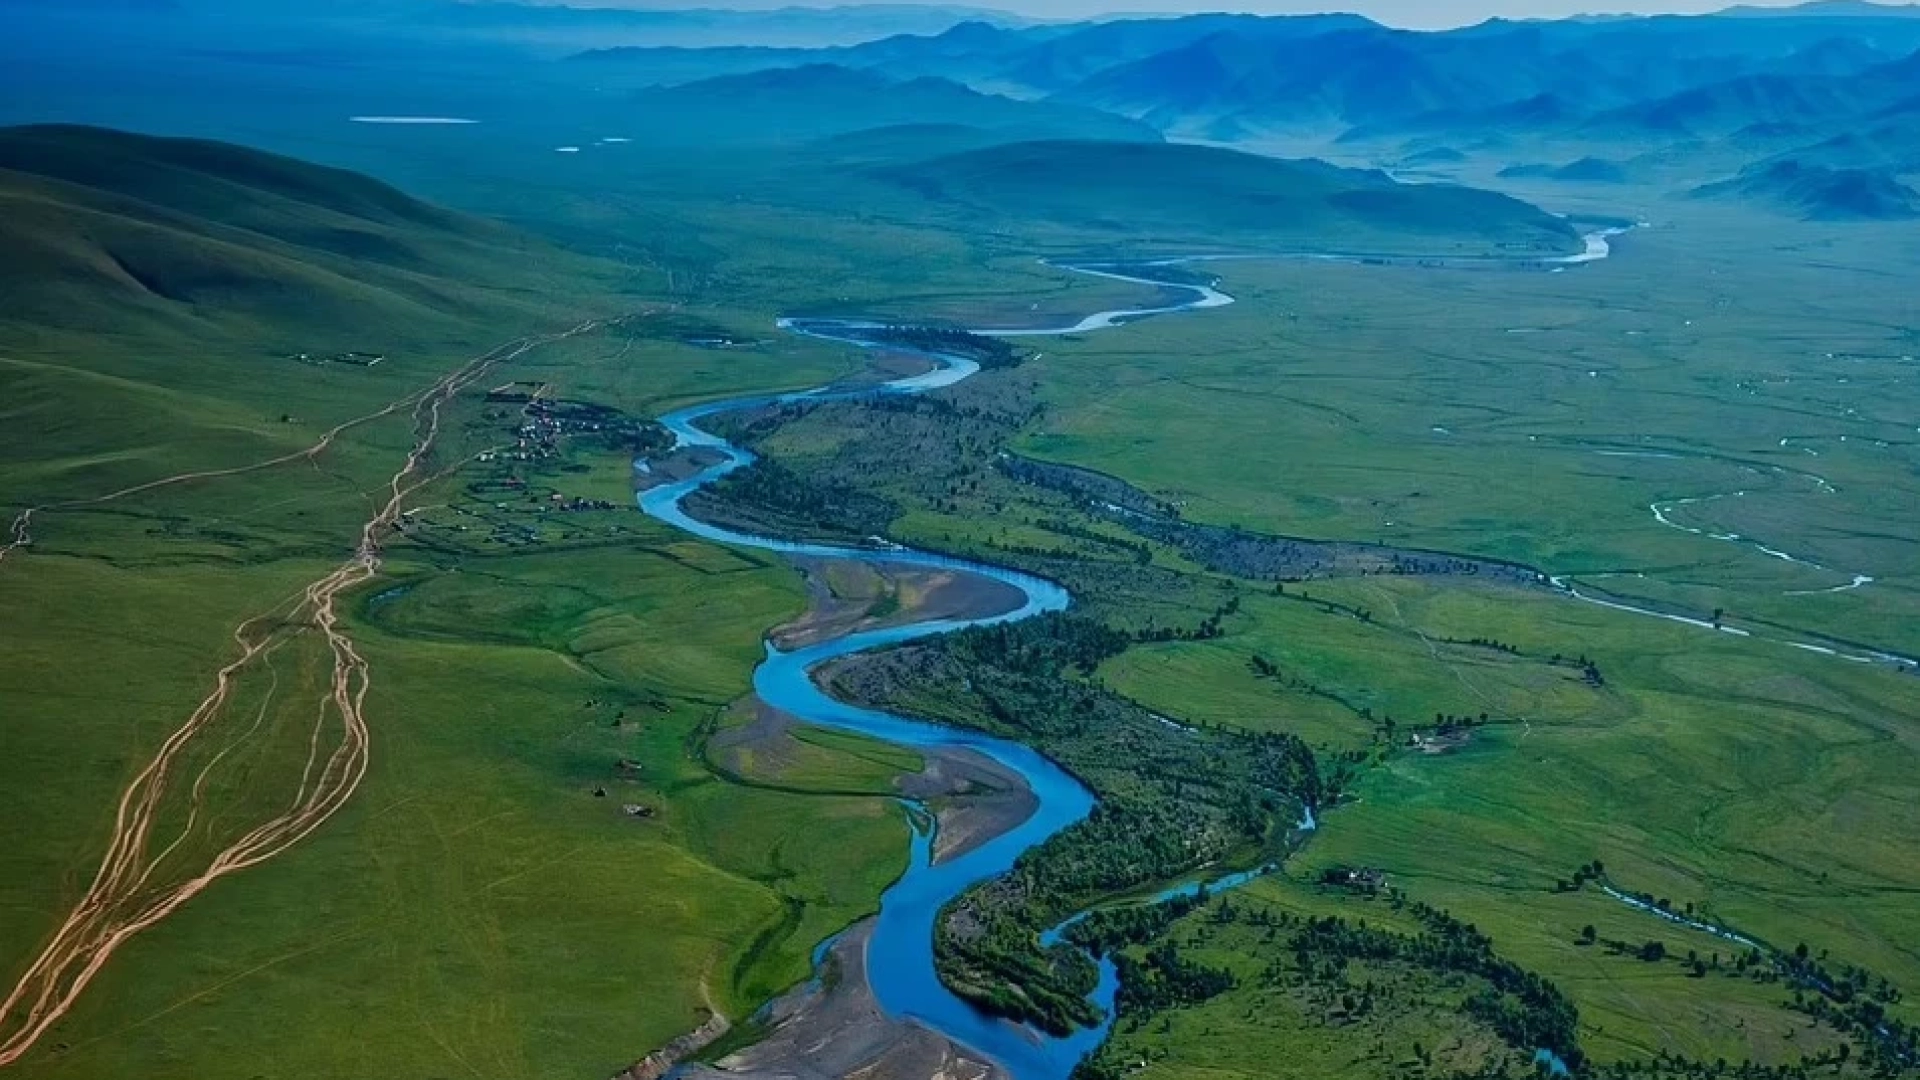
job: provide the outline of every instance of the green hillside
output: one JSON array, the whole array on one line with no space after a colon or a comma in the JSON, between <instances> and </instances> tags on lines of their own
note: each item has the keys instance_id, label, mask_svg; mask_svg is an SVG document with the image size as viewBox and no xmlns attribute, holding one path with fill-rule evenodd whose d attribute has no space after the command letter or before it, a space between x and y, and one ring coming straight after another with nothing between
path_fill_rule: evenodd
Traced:
<instances>
[{"instance_id":1,"label":"green hillside","mask_svg":"<svg viewBox=\"0 0 1920 1080\"><path fill-rule=\"evenodd\" d=\"M475 286L506 286L507 268L534 254L558 256L548 245L491 223L428 206L368 177L219 143L149 137L86 127L38 126L0 129L0 235L11 257L0 263L0 319L94 331L124 328L150 319L258 317L289 325L332 325L349 318L365 323L371 314L422 317L427 309L468 305L460 293Z\"/></svg>"},{"instance_id":2,"label":"green hillside","mask_svg":"<svg viewBox=\"0 0 1920 1080\"><path fill-rule=\"evenodd\" d=\"M1448 185L1400 185L1379 172L1343 169L1315 161L1289 161L1194 145L1045 141L969 150L878 171L877 175L933 200L967 209L1066 226L1228 243L1280 243L1352 251L1440 250L1461 247L1538 252L1575 251L1579 240L1571 226L1529 204L1491 192Z\"/></svg>"},{"instance_id":3,"label":"green hillside","mask_svg":"<svg viewBox=\"0 0 1920 1080\"><path fill-rule=\"evenodd\" d=\"M330 623L364 664L367 772L334 814L297 844L219 881L120 949L6 1075L57 1080L139 1073L221 1080L268 1076L612 1076L717 1009L738 1019L807 973L811 945L863 913L900 867L907 833L886 781L912 754L875 766L847 748L807 749L811 774L765 790L720 777L689 751L722 703L744 693L766 629L797 614L803 597L786 567L685 541L632 506L630 443L666 401L828 381L845 363L806 343L725 356L682 343L658 279L421 202L364 177L228 146L73 127L0 130L0 528L31 523L1 560L0 697L6 704L0 771L0 995L33 970L104 861L122 794L231 669L230 690L183 743L161 785L141 883L96 910L131 913L206 871L218 854L297 804L350 726L330 691L342 660L321 627ZM521 379L593 414L525 459L501 460L531 418L488 391ZM405 519L380 530L379 572L321 604L300 599L339 574L396 488L413 486ZM756 309L713 315L734 332L768 320ZM26 1009L0 1010L0 1042L22 1033ZM453 375L465 376L431 413L414 404Z\"/></svg>"}]
</instances>

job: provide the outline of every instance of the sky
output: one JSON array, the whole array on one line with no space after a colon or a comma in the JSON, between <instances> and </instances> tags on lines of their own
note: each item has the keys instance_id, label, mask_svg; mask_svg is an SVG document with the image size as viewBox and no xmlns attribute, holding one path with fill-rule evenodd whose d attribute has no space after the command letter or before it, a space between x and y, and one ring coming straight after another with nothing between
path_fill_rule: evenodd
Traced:
<instances>
[{"instance_id":1,"label":"sky","mask_svg":"<svg viewBox=\"0 0 1920 1080\"><path fill-rule=\"evenodd\" d=\"M1388 25L1421 29L1438 29L1474 24L1490 18L1560 18L1582 14L1699 14L1723 10L1731 6L1792 7L1805 0L519 0L537 3L563 3L586 7L680 8L709 7L761 10L786 6L829 7L843 4L910 3L996 9L1047 19L1077 19L1112 13L1174 14L1201 11L1240 11L1264 14L1297 14L1336 11L1356 12ZM1914 0L1876 0L1884 4L1900 4L1915 12Z\"/></svg>"},{"instance_id":2,"label":"sky","mask_svg":"<svg viewBox=\"0 0 1920 1080\"><path fill-rule=\"evenodd\" d=\"M1596 12L1673 13L1695 14L1721 10L1739 1L1758 6L1791 6L1801 0L1656 0L1636 3L1632 0L1317 0L1093 0L979 0L979 6L998 7L1044 18L1081 17L1101 12L1150 11L1244 10L1266 14L1305 13L1335 10L1356 12L1390 25L1417 28L1442 28L1476 23L1491 17L1520 18L1556 18Z\"/></svg>"}]
</instances>

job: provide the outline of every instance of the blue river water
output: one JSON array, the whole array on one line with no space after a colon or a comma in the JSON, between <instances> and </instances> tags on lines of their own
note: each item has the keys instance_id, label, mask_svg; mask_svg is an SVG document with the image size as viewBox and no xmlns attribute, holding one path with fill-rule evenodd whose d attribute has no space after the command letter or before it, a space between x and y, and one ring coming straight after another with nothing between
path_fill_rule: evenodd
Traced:
<instances>
[{"instance_id":1,"label":"blue river water","mask_svg":"<svg viewBox=\"0 0 1920 1080\"><path fill-rule=\"evenodd\" d=\"M944 905L973 886L1009 870L1019 856L1089 815L1096 803L1093 794L1061 768L1023 744L842 703L819 690L809 673L832 659L974 626L1011 622L1067 608L1071 596L1058 584L1018 571L890 545L873 548L790 541L739 532L695 519L681 506L687 495L754 461L754 454L698 426L704 419L773 404L916 393L955 384L978 372L978 364L964 358L927 352L937 367L924 374L858 390L821 389L778 395L757 395L691 406L659 418L682 448L706 448L720 458L690 477L642 492L638 504L650 516L709 541L788 554L908 566L958 569L1012 585L1024 595L1024 604L1012 611L981 619L932 621L859 633L785 653L769 645L753 677L761 700L806 721L917 748L963 748L976 751L1018 774L1037 798L1037 810L1016 828L958 857L935 864L930 831L916 823L908 871L885 893L868 949L868 979L879 1005L888 1015L916 1020L1005 1068L1017 1080L1062 1080L1107 1037L1119 982L1113 964L1103 960L1094 1000L1106 1018L1100 1026L1059 1038L983 1013L949 991L936 975L933 952L935 920ZM1164 289L1180 298L1163 306L1102 311L1056 327L974 328L974 333L1004 337L1032 337L1097 332L1148 317L1225 306L1234 299L1210 285L1169 283L1131 274L1125 264L1061 265L1064 270ZM787 332L866 347L880 323L857 319L791 319L778 323ZM1210 889L1230 888L1258 876L1260 869L1205 884ZM1604 237L1584 255L1562 260L1572 264L1606 256ZM1042 935L1046 944L1056 943L1078 916ZM1202 886L1197 883L1174 888L1148 901L1189 894ZM1315 827L1310 808L1299 828ZM1190 260L1170 259L1150 264L1164 266Z\"/></svg>"},{"instance_id":2,"label":"blue river water","mask_svg":"<svg viewBox=\"0 0 1920 1080\"><path fill-rule=\"evenodd\" d=\"M780 403L920 392L957 383L980 370L965 358L928 354L938 365L926 374L859 391L818 391L737 398L690 407L660 418L681 446L717 451L720 459L683 480L645 490L639 500L641 508L656 519L710 541L789 554L906 566L958 569L1012 585L1025 596L1016 610L982 619L931 621L858 633L786 653L767 644L766 657L754 673L754 687L762 701L812 723L853 731L904 746L972 749L1018 774L1036 796L1037 808L1021 825L958 857L934 864L931 831L916 826L908 871L885 893L868 949L869 981L878 1004L890 1015L918 1020L979 1055L992 1059L1019 1080L1061 1080L1106 1037L1106 1025L1058 1038L982 1013L947 990L935 972L933 947L935 921L944 904L976 884L1007 871L1021 854L1089 815L1096 802L1091 792L1058 766L1025 745L833 700L816 686L809 673L831 659L974 626L1011 622L1067 608L1071 597L1060 585L1019 571L898 547L874 549L784 540L739 532L692 518L681 506L688 494L753 461L754 455L698 426L714 416ZM1100 312L1059 327L975 331L1024 337L1088 332L1155 315L1223 306L1232 298L1206 285L1169 286L1103 266L1070 268L1091 275L1174 289L1180 299L1166 306ZM779 325L788 332L864 346L877 322L783 319ZM1095 1000L1109 1016L1118 981L1111 964L1103 964Z\"/></svg>"}]
</instances>

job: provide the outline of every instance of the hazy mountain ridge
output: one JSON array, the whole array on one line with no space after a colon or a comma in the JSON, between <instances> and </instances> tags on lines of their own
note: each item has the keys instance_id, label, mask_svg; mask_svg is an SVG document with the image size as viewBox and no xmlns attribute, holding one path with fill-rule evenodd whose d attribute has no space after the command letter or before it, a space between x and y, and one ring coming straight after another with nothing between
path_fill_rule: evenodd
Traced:
<instances>
[{"instance_id":1,"label":"hazy mountain ridge","mask_svg":"<svg viewBox=\"0 0 1920 1080\"><path fill-rule=\"evenodd\" d=\"M982 92L936 75L896 80L881 74L827 63L716 77L670 87L640 91L632 97L633 117L651 138L701 143L751 141L794 142L869 128L906 124L957 124L979 129L1000 129L1020 138L1065 137L1158 141L1162 136L1148 125L1112 114L1067 103L1018 100Z\"/></svg>"},{"instance_id":2,"label":"hazy mountain ridge","mask_svg":"<svg viewBox=\"0 0 1920 1080\"><path fill-rule=\"evenodd\" d=\"M980 89L1131 117L1178 139L1231 143L1316 140L1381 163L1455 164L1419 156L1437 150L1495 152L1506 156L1506 178L1619 183L1642 174L1617 163L1655 153L1709 155L1721 175L1859 130L1899 127L1920 112L1920 21L1903 9L1823 4L1745 15L1524 22L1497 19L1451 32L1421 33L1389 28L1357 16L1264 17L1220 14L1118 20L1074 27L1013 27L968 21L932 37L898 36L837 50L741 50L673 53L645 49L587 55L574 62L631 81L752 68L800 65L821 57L841 66L894 75L936 75ZM1844 168L1898 168L1902 155L1838 162Z\"/></svg>"},{"instance_id":3,"label":"hazy mountain ridge","mask_svg":"<svg viewBox=\"0 0 1920 1080\"><path fill-rule=\"evenodd\" d=\"M1750 167L1735 178L1698 187L1693 195L1704 198L1755 200L1769 203L1808 220L1839 221L1853 220L1886 221L1920 218L1920 192L1883 170L1835 168L1786 159Z\"/></svg>"},{"instance_id":4,"label":"hazy mountain ridge","mask_svg":"<svg viewBox=\"0 0 1920 1080\"><path fill-rule=\"evenodd\" d=\"M961 6L924 13L938 32L890 33L831 47L757 46L745 28L788 18L876 30L901 11L883 4L828 12L549 9L503 2L450 6L443 0L361 0L349 10L372 12L402 36L441 25L459 78L433 73L434 51L361 49L344 37L311 44L329 63L273 66L282 100L239 100L224 90L256 76L269 45L251 39L229 50L92 56L82 49L1 82L15 101L30 101L37 77L85 104L65 116L90 122L132 111L134 125L242 140L277 123L276 110L307 110L276 149L363 166L399 139L452 151L458 132L411 129L328 131L319 126L371 111L477 118L459 152L494 154L499 168L537 175L553 148L590 147L572 162L610 167L616 160L592 149L604 135L632 140L627 158L691 147L792 148L819 159L886 160L1005 142L1100 139L1218 141L1368 165L1419 164L1435 175L1487 179L1518 164L1506 179L1612 181L1597 165L1563 171L1585 159L1633 164L1629 176L1675 194L1807 151L1806 165L1903 172L1900 129L1920 112L1920 21L1904 10L1824 5L1767 14L1488 22L1438 34L1394 29L1355 15L1277 17L1213 14L1041 25ZM475 52L461 26L547 25L621 25L648 42L672 41L643 27L730 25L731 45L714 48L652 45L534 56L515 65L507 53ZM200 15L224 8L259 19L272 7L255 0L178 0ZM873 129L901 129L844 147L814 143ZM1849 132L1871 132L1872 146L1825 145ZM507 69L530 84L524 95L496 80ZM333 147L377 143L377 152L338 153Z\"/></svg>"}]
</instances>

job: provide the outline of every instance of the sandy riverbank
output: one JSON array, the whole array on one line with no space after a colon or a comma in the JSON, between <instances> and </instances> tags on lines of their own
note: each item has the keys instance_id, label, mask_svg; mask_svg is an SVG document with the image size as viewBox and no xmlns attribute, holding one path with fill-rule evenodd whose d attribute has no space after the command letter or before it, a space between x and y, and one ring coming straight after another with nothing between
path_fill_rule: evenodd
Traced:
<instances>
[{"instance_id":1,"label":"sandy riverbank","mask_svg":"<svg viewBox=\"0 0 1920 1080\"><path fill-rule=\"evenodd\" d=\"M873 927L869 918L851 927L833 944L818 978L774 1001L758 1020L767 1033L758 1042L717 1062L680 1067L673 1075L694 1080L1010 1080L1004 1070L915 1021L889 1018L876 1002L868 977L867 954ZM998 614L1019 607L1023 595L1008 585L962 572L797 558L808 579L811 603L805 614L769 635L783 651L878 627ZM976 752L959 748L922 749L923 770L898 778L899 793L928 807L937 818L932 857L936 863L959 857L1021 825L1038 809L1038 799L1017 773ZM773 778L801 752L793 733L800 720L751 696L734 707L750 711L750 719L715 733L706 750L714 764L748 779Z\"/></svg>"},{"instance_id":2,"label":"sandy riverbank","mask_svg":"<svg viewBox=\"0 0 1920 1080\"><path fill-rule=\"evenodd\" d=\"M955 570L854 561L797 557L792 560L806 575L810 603L807 611L798 618L771 631L769 637L778 649L790 651L866 630L933 621L975 619L995 616L1018 608L1026 599L1018 589L999 581Z\"/></svg>"},{"instance_id":3,"label":"sandy riverbank","mask_svg":"<svg viewBox=\"0 0 1920 1080\"><path fill-rule=\"evenodd\" d=\"M724 454L712 447L695 447L678 449L636 467L634 473L635 492L646 492L655 487L679 482L695 475L724 459Z\"/></svg>"},{"instance_id":4,"label":"sandy riverbank","mask_svg":"<svg viewBox=\"0 0 1920 1080\"><path fill-rule=\"evenodd\" d=\"M865 920L846 931L831 947L822 977L775 1000L762 1019L768 1031L762 1040L711 1065L692 1065L675 1074L690 1080L1011 1080L1003 1069L956 1047L951 1041L913 1021L889 1018L879 1007L867 985L866 958L873 921Z\"/></svg>"}]
</instances>

